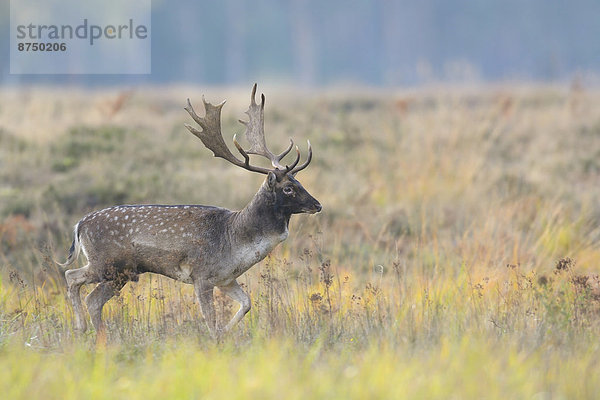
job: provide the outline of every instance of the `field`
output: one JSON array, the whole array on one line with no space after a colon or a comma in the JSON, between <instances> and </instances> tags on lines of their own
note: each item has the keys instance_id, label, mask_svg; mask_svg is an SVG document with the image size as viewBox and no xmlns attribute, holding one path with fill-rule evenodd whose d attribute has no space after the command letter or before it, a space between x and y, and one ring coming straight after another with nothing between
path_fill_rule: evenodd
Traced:
<instances>
[{"instance_id":1,"label":"field","mask_svg":"<svg viewBox=\"0 0 600 400\"><path fill-rule=\"evenodd\" d=\"M595 398L600 391L600 111L600 92L573 88L517 85L474 88L438 88L391 92L353 90L309 92L267 88L266 131L270 148L283 149L291 135L306 153L305 140L309 137L314 149L314 162L297 177L325 208L321 214L293 216L288 240L240 279L252 298L252 311L220 344L210 339L190 286L149 274L128 285L104 307L104 317L108 325L107 345L96 347L94 331L77 337L62 275L52 260L64 260L71 242L72 227L85 213L118 203L210 204L241 209L260 186L262 177L216 159L182 125L190 119L182 109L188 96L200 111L201 94L214 103L228 98L222 114L226 140L243 129L238 122L249 103L247 90L149 87L129 91L38 88L0 90L0 392L6 398L80 399L85 398L441 398ZM217 293L217 308L221 324L237 309L237 305Z\"/></svg>"}]
</instances>

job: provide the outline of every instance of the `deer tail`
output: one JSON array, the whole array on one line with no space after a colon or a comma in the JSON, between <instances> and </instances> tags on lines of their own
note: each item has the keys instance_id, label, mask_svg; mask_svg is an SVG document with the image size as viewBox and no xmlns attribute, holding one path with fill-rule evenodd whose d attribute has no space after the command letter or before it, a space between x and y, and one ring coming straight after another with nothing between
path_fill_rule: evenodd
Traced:
<instances>
[{"instance_id":1,"label":"deer tail","mask_svg":"<svg viewBox=\"0 0 600 400\"><path fill-rule=\"evenodd\" d=\"M70 265L78 258L81 248L81 244L79 238L79 221L74 228L74 237L73 241L69 250L69 254L67 260L63 263L55 262L62 267L66 267Z\"/></svg>"}]
</instances>

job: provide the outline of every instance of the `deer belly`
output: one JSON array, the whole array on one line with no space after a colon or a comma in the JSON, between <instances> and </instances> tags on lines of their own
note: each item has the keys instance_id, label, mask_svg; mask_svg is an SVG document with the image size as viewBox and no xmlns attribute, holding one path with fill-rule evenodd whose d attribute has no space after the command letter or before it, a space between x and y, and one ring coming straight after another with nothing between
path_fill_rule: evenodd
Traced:
<instances>
[{"instance_id":1,"label":"deer belly","mask_svg":"<svg viewBox=\"0 0 600 400\"><path fill-rule=\"evenodd\" d=\"M185 283L192 283L191 275L192 269L190 265L184 262L187 256L186 253L178 249L169 250L155 246L138 244L135 245L135 261L138 271L143 272L150 272L160 274Z\"/></svg>"}]
</instances>

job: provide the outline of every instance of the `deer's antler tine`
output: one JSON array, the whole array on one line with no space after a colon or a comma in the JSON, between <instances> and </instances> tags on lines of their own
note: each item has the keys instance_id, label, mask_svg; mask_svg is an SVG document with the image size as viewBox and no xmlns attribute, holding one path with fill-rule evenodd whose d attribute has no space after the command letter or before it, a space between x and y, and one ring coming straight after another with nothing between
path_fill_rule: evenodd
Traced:
<instances>
[{"instance_id":1,"label":"deer's antler tine","mask_svg":"<svg viewBox=\"0 0 600 400\"><path fill-rule=\"evenodd\" d=\"M183 108L188 112L188 113L194 120L197 123L204 129L204 125L203 118L199 117L194 110L189 98L187 100L187 106ZM189 125L186 124L186 126L190 130Z\"/></svg>"},{"instance_id":2,"label":"deer's antler tine","mask_svg":"<svg viewBox=\"0 0 600 400\"><path fill-rule=\"evenodd\" d=\"M298 163L300 159L300 151L298 147L298 146L295 147L297 155L295 160L290 167L286 165L285 173L287 174L288 173L294 169Z\"/></svg>"},{"instance_id":3,"label":"deer's antler tine","mask_svg":"<svg viewBox=\"0 0 600 400\"><path fill-rule=\"evenodd\" d=\"M310 163L312 159L312 148L309 140L307 140L308 146L308 156L305 162L302 164L293 169L289 172L290 174L294 175L298 172L306 168Z\"/></svg>"},{"instance_id":4,"label":"deer's antler tine","mask_svg":"<svg viewBox=\"0 0 600 400\"><path fill-rule=\"evenodd\" d=\"M276 157L277 161L281 161L291 150L293 148L294 144L293 140L290 137L290 143L287 149L285 150L280 154Z\"/></svg>"},{"instance_id":5,"label":"deer's antler tine","mask_svg":"<svg viewBox=\"0 0 600 400\"><path fill-rule=\"evenodd\" d=\"M194 127L186 123L184 123L184 125L191 133L200 138L201 132Z\"/></svg>"},{"instance_id":6,"label":"deer's antler tine","mask_svg":"<svg viewBox=\"0 0 600 400\"><path fill-rule=\"evenodd\" d=\"M257 88L257 84L256 82L253 86L251 94L251 105L256 105L255 96Z\"/></svg>"},{"instance_id":7,"label":"deer's antler tine","mask_svg":"<svg viewBox=\"0 0 600 400\"><path fill-rule=\"evenodd\" d=\"M244 157L246 166L247 165L249 165L249 155L243 149L237 140L237 134L234 134L233 138L233 142L235 146L242 156Z\"/></svg>"}]
</instances>

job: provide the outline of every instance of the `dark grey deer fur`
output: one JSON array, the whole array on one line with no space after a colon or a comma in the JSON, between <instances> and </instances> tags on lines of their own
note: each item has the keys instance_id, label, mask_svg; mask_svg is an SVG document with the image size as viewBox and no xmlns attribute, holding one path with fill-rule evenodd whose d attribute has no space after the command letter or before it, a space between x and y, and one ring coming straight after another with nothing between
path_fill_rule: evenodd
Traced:
<instances>
[{"instance_id":1,"label":"dark grey deer fur","mask_svg":"<svg viewBox=\"0 0 600 400\"><path fill-rule=\"evenodd\" d=\"M298 149L296 159L291 167L281 165L280 160L291 150L292 145L277 157L266 148L263 125L264 95L259 106L255 101L256 84L252 90L251 104L247 113L251 119L246 124L246 137L251 144L250 150L244 151L234 137L234 144L246 161L241 161L231 154L223 141L220 130L220 111L223 104L216 106L204 101L206 117L198 117L188 101L187 111L203 129L199 131L189 125L185 126L204 143L214 154L248 170L267 174L266 179L250 203L241 211L231 211L223 208L197 205L125 205L108 208L88 214L75 225L73 242L65 266L72 264L82 250L89 263L85 267L66 271L67 292L74 309L76 330L85 331L87 326L79 290L83 284L99 283L86 298L86 305L97 333L105 330L101 316L103 305L118 292L130 280L136 281L139 274L149 272L160 274L193 285L210 333L215 336L232 328L250 310L251 300L235 279L266 256L278 244L287 238L290 215L297 213L313 213L321 211L320 203L309 194L295 178L295 174L309 164L312 154L310 146L307 160L297 167L300 156ZM240 308L228 324L222 329L217 326L213 301L214 286L240 304ZM249 165L249 154L257 154L271 159L273 169Z\"/></svg>"}]
</instances>

